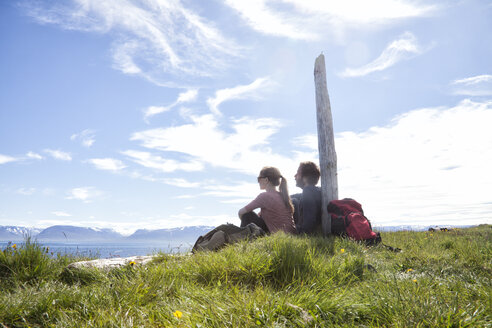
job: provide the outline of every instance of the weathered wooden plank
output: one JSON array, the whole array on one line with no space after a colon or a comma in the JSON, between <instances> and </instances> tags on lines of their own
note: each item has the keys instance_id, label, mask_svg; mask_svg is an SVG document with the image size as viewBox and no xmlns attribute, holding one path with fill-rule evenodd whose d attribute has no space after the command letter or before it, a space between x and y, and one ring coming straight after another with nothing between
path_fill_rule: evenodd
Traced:
<instances>
[{"instance_id":1,"label":"weathered wooden plank","mask_svg":"<svg viewBox=\"0 0 492 328\"><path fill-rule=\"evenodd\" d=\"M327 206L330 200L338 199L337 164L337 159L335 150L333 126L333 122L326 80L326 72L324 55L322 54L316 58L314 72L316 100L318 143L321 178L322 200L322 224L323 234L326 236L331 233L331 218L328 214L327 210Z\"/></svg>"}]
</instances>

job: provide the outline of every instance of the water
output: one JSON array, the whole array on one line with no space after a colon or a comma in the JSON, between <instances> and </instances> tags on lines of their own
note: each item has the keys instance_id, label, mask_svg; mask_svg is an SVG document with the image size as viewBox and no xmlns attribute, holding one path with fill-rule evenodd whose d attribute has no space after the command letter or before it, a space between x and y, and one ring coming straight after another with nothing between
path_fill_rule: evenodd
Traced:
<instances>
[{"instance_id":1,"label":"water","mask_svg":"<svg viewBox=\"0 0 492 328\"><path fill-rule=\"evenodd\" d=\"M188 243L164 243L160 244L152 243L115 243L93 242L64 243L60 242L37 242L43 247L48 247L48 252L51 256L64 255L71 255L95 258L106 258L125 257L147 255L155 254L159 252L170 253L182 253L190 251L192 246ZM9 242L0 242L0 249L4 249L9 246ZM22 242L17 242L17 248L21 247Z\"/></svg>"}]
</instances>

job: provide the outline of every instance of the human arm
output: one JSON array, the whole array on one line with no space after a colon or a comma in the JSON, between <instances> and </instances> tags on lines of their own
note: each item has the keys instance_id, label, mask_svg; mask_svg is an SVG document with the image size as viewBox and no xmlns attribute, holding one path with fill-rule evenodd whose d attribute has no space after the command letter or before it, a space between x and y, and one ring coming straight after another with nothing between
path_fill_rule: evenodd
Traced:
<instances>
[{"instance_id":1,"label":"human arm","mask_svg":"<svg viewBox=\"0 0 492 328\"><path fill-rule=\"evenodd\" d=\"M263 199L263 194L259 194L255 199L245 206L238 211L238 215L240 219L245 213L250 212L257 208L261 208L262 207L264 202Z\"/></svg>"}]
</instances>

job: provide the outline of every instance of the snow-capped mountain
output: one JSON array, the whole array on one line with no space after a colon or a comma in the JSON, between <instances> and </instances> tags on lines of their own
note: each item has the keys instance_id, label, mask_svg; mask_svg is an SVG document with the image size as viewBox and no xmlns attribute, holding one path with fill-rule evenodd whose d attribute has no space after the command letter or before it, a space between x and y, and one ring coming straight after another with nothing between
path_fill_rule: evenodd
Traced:
<instances>
[{"instance_id":1,"label":"snow-capped mountain","mask_svg":"<svg viewBox=\"0 0 492 328\"><path fill-rule=\"evenodd\" d=\"M0 226L0 241L20 241L24 240L26 236L36 237L40 233L42 229L32 228L28 227L10 226Z\"/></svg>"},{"instance_id":2,"label":"snow-capped mountain","mask_svg":"<svg viewBox=\"0 0 492 328\"><path fill-rule=\"evenodd\" d=\"M57 226L52 226L41 231L37 236L37 240L42 241L56 241L63 242L86 241L116 241L121 239L124 237L122 235L111 229L104 229L80 227L73 226L55 225Z\"/></svg>"},{"instance_id":3,"label":"snow-capped mountain","mask_svg":"<svg viewBox=\"0 0 492 328\"><path fill-rule=\"evenodd\" d=\"M198 237L205 234L214 228L209 226L197 226L154 230L140 229L131 235L126 237L111 229L104 229L63 225L57 225L42 229L30 228L11 226L0 226L0 242L6 242L10 241L15 242L24 241L26 234L41 242L66 242L70 243L79 242L132 242L136 243L149 242L155 242L164 243L168 242L179 243L194 243Z\"/></svg>"}]
</instances>

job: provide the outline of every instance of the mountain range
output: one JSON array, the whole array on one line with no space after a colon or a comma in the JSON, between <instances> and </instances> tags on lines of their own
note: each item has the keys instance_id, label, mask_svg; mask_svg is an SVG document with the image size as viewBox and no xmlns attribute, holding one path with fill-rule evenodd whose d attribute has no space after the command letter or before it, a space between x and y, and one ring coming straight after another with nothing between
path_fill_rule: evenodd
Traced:
<instances>
[{"instance_id":1,"label":"mountain range","mask_svg":"<svg viewBox=\"0 0 492 328\"><path fill-rule=\"evenodd\" d=\"M111 229L104 229L63 225L56 225L43 229L13 226L0 226L0 242L16 242L23 241L26 236L30 236L39 241L44 242L106 242L111 243L115 242L146 243L151 242L164 243L169 242L192 243L201 235L203 235L214 228L210 226L194 226L166 229L149 230L145 229L139 229L129 236L125 236ZM398 225L400 226L375 226L374 230L382 232L387 231L400 231L404 230L423 231L436 227L435 225L424 226L420 226ZM455 228L450 226L445 226L449 228Z\"/></svg>"},{"instance_id":2,"label":"mountain range","mask_svg":"<svg viewBox=\"0 0 492 328\"><path fill-rule=\"evenodd\" d=\"M206 233L214 228L209 226L196 226L166 229L150 230L142 229L135 231L131 236L125 236L111 229L104 229L63 225L57 225L42 229L13 226L0 226L0 242L14 242L23 241L27 235L39 241L46 242L106 242L110 243L115 242L132 242L136 243L143 242L193 242L201 235Z\"/></svg>"}]
</instances>

